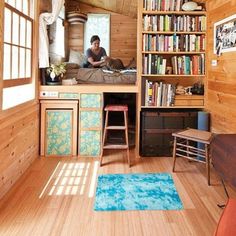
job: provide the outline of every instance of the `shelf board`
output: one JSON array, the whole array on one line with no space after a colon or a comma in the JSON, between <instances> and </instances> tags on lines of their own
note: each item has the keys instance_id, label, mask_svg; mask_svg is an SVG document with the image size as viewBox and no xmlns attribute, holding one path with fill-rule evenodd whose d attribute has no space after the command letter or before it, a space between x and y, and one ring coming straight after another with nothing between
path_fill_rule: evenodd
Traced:
<instances>
[{"instance_id":1,"label":"shelf board","mask_svg":"<svg viewBox=\"0 0 236 236\"><path fill-rule=\"evenodd\" d=\"M204 52L167 52L169 51L165 52L167 51L162 52L156 51L142 51L142 54L164 54L179 55L185 54L189 55L204 54L205 54L205 50Z\"/></svg>"},{"instance_id":2,"label":"shelf board","mask_svg":"<svg viewBox=\"0 0 236 236\"><path fill-rule=\"evenodd\" d=\"M190 31L192 32L188 31L178 31L180 32L174 31L142 31L143 34L164 34L169 35L178 34L176 35L181 34L195 34L202 35L206 34L205 30L204 32L196 31Z\"/></svg>"},{"instance_id":3,"label":"shelf board","mask_svg":"<svg viewBox=\"0 0 236 236\"><path fill-rule=\"evenodd\" d=\"M161 75L163 74L143 74L140 76L145 77L205 77L205 75L181 75L167 74Z\"/></svg>"},{"instance_id":4,"label":"shelf board","mask_svg":"<svg viewBox=\"0 0 236 236\"><path fill-rule=\"evenodd\" d=\"M206 11L153 11L155 10L151 11L143 10L142 14L145 15L145 14L152 15L205 15L207 14Z\"/></svg>"},{"instance_id":5,"label":"shelf board","mask_svg":"<svg viewBox=\"0 0 236 236\"><path fill-rule=\"evenodd\" d=\"M192 100L193 99L204 99L204 95L194 95L196 94L192 95L187 95L189 94L185 95L181 95L177 94L175 95L175 99L188 99Z\"/></svg>"},{"instance_id":6,"label":"shelf board","mask_svg":"<svg viewBox=\"0 0 236 236\"><path fill-rule=\"evenodd\" d=\"M202 109L205 107L203 106L158 106L160 107L154 106L141 106L142 109L148 109L152 108L159 109L173 109L186 108L190 109L195 108Z\"/></svg>"}]
</instances>

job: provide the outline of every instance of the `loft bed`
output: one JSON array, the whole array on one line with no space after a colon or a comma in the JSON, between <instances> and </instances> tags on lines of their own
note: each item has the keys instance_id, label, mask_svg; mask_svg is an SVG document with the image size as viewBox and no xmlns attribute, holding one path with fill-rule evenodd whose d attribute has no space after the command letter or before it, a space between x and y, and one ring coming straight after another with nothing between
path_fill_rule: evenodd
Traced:
<instances>
[{"instance_id":1,"label":"loft bed","mask_svg":"<svg viewBox=\"0 0 236 236\"><path fill-rule=\"evenodd\" d=\"M135 61L133 58L127 67L122 66L122 68L128 68L126 69L119 69L113 65L113 69L105 64L100 68L84 68L84 66L87 62L87 59L84 54L78 51L70 50L69 62L66 63L66 72L65 76L67 80L68 79L75 78L79 84L128 84L132 85L136 84L136 77L137 79L136 72L135 66Z\"/></svg>"}]
</instances>

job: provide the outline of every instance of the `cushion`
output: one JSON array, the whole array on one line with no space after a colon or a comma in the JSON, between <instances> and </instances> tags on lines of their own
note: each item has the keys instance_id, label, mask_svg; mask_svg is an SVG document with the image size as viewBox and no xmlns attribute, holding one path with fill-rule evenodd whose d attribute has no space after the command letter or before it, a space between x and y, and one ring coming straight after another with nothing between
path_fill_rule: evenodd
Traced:
<instances>
[{"instance_id":1,"label":"cushion","mask_svg":"<svg viewBox=\"0 0 236 236\"><path fill-rule=\"evenodd\" d=\"M215 236L235 236L236 234L236 199L229 199L225 208L222 214L216 229Z\"/></svg>"},{"instance_id":2,"label":"cushion","mask_svg":"<svg viewBox=\"0 0 236 236\"><path fill-rule=\"evenodd\" d=\"M79 64L70 62L65 62L66 64L66 68L67 70L74 69L79 69L80 68Z\"/></svg>"},{"instance_id":3,"label":"cushion","mask_svg":"<svg viewBox=\"0 0 236 236\"><path fill-rule=\"evenodd\" d=\"M86 56L82 53L78 51L72 50L72 49L70 50L69 61L71 63L75 63L79 65L81 67L85 66L83 65L86 64L87 60Z\"/></svg>"}]
</instances>

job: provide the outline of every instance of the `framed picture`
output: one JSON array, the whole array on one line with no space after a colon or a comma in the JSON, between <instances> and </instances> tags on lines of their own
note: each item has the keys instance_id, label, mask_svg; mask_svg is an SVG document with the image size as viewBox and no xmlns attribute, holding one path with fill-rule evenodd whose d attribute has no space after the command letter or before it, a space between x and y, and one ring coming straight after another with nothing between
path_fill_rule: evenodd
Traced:
<instances>
[{"instance_id":1,"label":"framed picture","mask_svg":"<svg viewBox=\"0 0 236 236\"><path fill-rule=\"evenodd\" d=\"M215 23L214 26L214 53L218 55L219 55L222 53L227 52L236 51L236 14Z\"/></svg>"}]
</instances>

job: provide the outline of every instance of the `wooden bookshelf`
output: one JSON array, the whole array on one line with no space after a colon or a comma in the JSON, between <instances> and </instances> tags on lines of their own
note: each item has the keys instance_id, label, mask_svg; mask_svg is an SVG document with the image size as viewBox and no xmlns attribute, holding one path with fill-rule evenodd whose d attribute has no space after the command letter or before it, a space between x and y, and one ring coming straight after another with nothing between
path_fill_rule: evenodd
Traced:
<instances>
[{"instance_id":1,"label":"wooden bookshelf","mask_svg":"<svg viewBox=\"0 0 236 236\"><path fill-rule=\"evenodd\" d=\"M169 1L163 0L138 0L138 15L137 70L137 74L139 82L139 100L137 118L138 116L139 133L138 137L140 141L138 148L140 155L145 155L144 145L149 150L148 140L151 140L149 134L145 132L143 125L143 118L147 112L160 114L164 112L167 115L157 120L158 123L161 119L165 123L169 122L168 117L173 117L173 122L177 121L179 116L187 117L192 113L197 114L197 111L204 109L204 95L202 95L203 90L201 86L201 91L198 95L190 93L192 85L204 85L206 73L206 38L207 34L206 25L206 11L181 11L180 0ZM155 146L162 146L161 141L169 138L171 141L171 131L169 131L162 136L162 133L166 131L165 127L155 134L160 140L156 140ZM154 3L151 7L156 9L150 9L150 3ZM175 93L178 85L178 95ZM203 3L199 3L204 8ZM178 10L175 10L176 6L178 6ZM159 127L159 123L154 125ZM152 144L150 144L150 149L152 148ZM165 9L167 4L167 10Z\"/></svg>"},{"instance_id":2,"label":"wooden bookshelf","mask_svg":"<svg viewBox=\"0 0 236 236\"><path fill-rule=\"evenodd\" d=\"M147 105L146 102L148 95L152 101L153 94L158 92L156 91L159 83L166 84L170 84L176 87L177 84L189 87L196 83L204 84L205 75L206 45L205 39L206 37L206 11L181 11L181 0L176 0L171 7L171 2L164 0L139 0L138 21L138 76L140 81L140 95L141 93L140 104L140 108L163 108L167 107L172 108L178 107L193 108L204 108L204 95L200 96L201 98L196 101L195 95L189 96L182 95L184 97L175 96L175 99L167 106L164 104L160 106ZM151 84L155 84L155 89L151 88ZM145 87L150 85L150 89ZM174 87L172 93L176 90ZM178 10L174 9L178 6ZM155 96L159 96L157 93ZM151 89L154 91L149 91Z\"/></svg>"}]
</instances>

